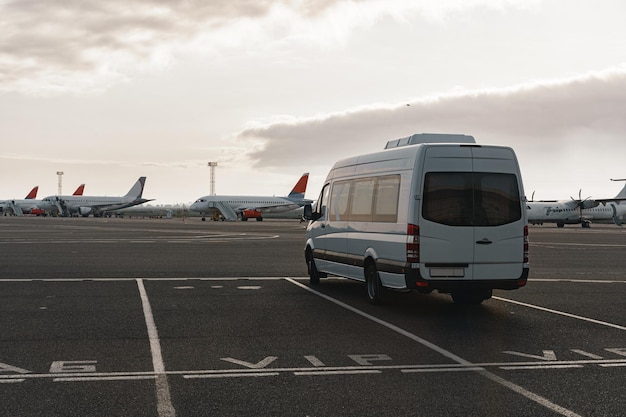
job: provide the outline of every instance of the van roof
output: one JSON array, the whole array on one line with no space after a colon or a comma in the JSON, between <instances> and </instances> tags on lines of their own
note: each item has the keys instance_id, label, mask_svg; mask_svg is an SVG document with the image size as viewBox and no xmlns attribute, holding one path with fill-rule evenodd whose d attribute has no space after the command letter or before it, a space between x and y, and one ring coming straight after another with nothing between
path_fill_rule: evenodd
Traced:
<instances>
[{"instance_id":1,"label":"van roof","mask_svg":"<svg viewBox=\"0 0 626 417\"><path fill-rule=\"evenodd\" d=\"M426 143L476 143L476 142L473 136L458 134L445 134L424 133L420 134L414 134L410 136L394 140L388 141L385 147L387 149L411 145Z\"/></svg>"}]
</instances>

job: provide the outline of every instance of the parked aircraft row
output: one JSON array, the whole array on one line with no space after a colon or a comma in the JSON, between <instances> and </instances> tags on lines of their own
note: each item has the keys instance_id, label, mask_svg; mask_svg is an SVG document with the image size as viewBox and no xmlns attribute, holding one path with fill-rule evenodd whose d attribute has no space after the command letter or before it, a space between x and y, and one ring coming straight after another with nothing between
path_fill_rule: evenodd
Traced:
<instances>
[{"instance_id":1,"label":"parked aircraft row","mask_svg":"<svg viewBox=\"0 0 626 417\"><path fill-rule=\"evenodd\" d=\"M22 200L8 200L0 203L0 211L17 215L50 213L62 216L101 216L114 211L139 205L153 200L142 198L146 177L140 177L126 195L119 197L91 196L83 196L84 183L72 196L64 195L49 196L40 200L36 200L37 186ZM304 198L308 181L309 174L305 173L300 178L289 194L285 197L253 196L219 196L211 195L202 197L190 206L190 210L201 213L203 222L207 213L214 219L235 220L239 218L243 221L253 218L260 222L265 215L273 216L296 211L306 204L311 204L313 200L308 200ZM294 217L290 213L287 217Z\"/></svg>"},{"instance_id":2,"label":"parked aircraft row","mask_svg":"<svg viewBox=\"0 0 626 417\"><path fill-rule=\"evenodd\" d=\"M83 196L84 184L80 185L72 195L49 196L40 200L36 199L38 187L34 187L25 198L0 201L0 213L17 215L30 214L54 214L62 216L101 216L114 211L139 205L151 201L142 197L145 185L146 177L140 177L126 195L118 197L92 196ZM189 210L200 213L203 222L207 216L215 220L226 220L233 221L239 219L245 221L251 218L261 221L264 216L281 216L294 217L294 213L299 213L305 205L312 204L313 200L305 199L309 173L304 173L286 197L266 196L220 195L209 195L198 198L191 206ZM602 199L583 198L564 200L552 200L528 201L526 205L529 223L533 224L554 223L559 227L569 224L580 224L584 227L589 227L592 222L612 222L620 226L626 217L626 205L619 202L626 200L626 185L614 198Z\"/></svg>"},{"instance_id":3,"label":"parked aircraft row","mask_svg":"<svg viewBox=\"0 0 626 417\"><path fill-rule=\"evenodd\" d=\"M41 215L45 214L44 209L40 207L41 201L36 199L39 187L35 186L26 196L24 199L15 199L0 201L0 213L4 214L9 213L18 216L25 214ZM84 190L85 184L81 184L72 195L75 196L82 196Z\"/></svg>"},{"instance_id":4,"label":"parked aircraft row","mask_svg":"<svg viewBox=\"0 0 626 417\"><path fill-rule=\"evenodd\" d=\"M126 195L119 197L95 196L83 196L84 184L81 184L72 195L63 195L49 196L39 200L35 199L39 187L34 187L25 199L4 200L0 202L0 211L4 213L10 212L15 215L20 216L24 214L35 214L39 215L43 214L52 213L62 216L69 216L76 215L87 216L91 214L95 216L101 216L107 212L142 204L153 200L142 198L146 177L140 177Z\"/></svg>"}]
</instances>

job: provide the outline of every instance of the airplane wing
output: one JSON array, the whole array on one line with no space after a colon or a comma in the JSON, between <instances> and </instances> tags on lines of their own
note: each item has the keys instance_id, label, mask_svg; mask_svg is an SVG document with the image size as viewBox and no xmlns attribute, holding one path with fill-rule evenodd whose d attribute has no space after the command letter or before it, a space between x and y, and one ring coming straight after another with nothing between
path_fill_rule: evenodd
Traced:
<instances>
[{"instance_id":1,"label":"airplane wing","mask_svg":"<svg viewBox=\"0 0 626 417\"><path fill-rule=\"evenodd\" d=\"M90 205L93 211L108 211L117 210L134 206L142 204L153 200L155 199L146 199L140 198L142 199L136 199L131 202L115 203L113 204L109 203Z\"/></svg>"},{"instance_id":2,"label":"airplane wing","mask_svg":"<svg viewBox=\"0 0 626 417\"><path fill-rule=\"evenodd\" d=\"M609 199L596 199L594 200L600 204L605 205L610 202L616 202L618 203L622 201L626 201L626 198L613 198Z\"/></svg>"},{"instance_id":3,"label":"airplane wing","mask_svg":"<svg viewBox=\"0 0 626 417\"><path fill-rule=\"evenodd\" d=\"M290 204L270 205L258 206L254 206L243 208L243 210L251 210L258 211L262 213L271 213L288 211L293 210L300 206L297 204L294 203Z\"/></svg>"}]
</instances>

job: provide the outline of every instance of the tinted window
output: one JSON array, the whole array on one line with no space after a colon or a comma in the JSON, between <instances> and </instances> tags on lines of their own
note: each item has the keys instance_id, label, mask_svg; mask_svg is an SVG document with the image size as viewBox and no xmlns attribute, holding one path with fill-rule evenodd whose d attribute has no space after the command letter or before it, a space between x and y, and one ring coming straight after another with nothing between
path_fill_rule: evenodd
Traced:
<instances>
[{"instance_id":1,"label":"tinted window","mask_svg":"<svg viewBox=\"0 0 626 417\"><path fill-rule=\"evenodd\" d=\"M328 197L330 185L326 184L323 188L318 199L318 205L317 210L322 218L326 216L328 204Z\"/></svg>"},{"instance_id":2,"label":"tinted window","mask_svg":"<svg viewBox=\"0 0 626 417\"><path fill-rule=\"evenodd\" d=\"M338 181L333 185L331 198L330 201L329 220L334 221L348 221L348 208L350 189L350 181Z\"/></svg>"},{"instance_id":3,"label":"tinted window","mask_svg":"<svg viewBox=\"0 0 626 417\"><path fill-rule=\"evenodd\" d=\"M426 174L424 187L422 211L422 217L426 219L437 223L454 226L496 226L510 223L521 219L521 207L517 179L514 174L509 174L470 172L448 172L440 173L436 172Z\"/></svg>"},{"instance_id":4,"label":"tinted window","mask_svg":"<svg viewBox=\"0 0 626 417\"><path fill-rule=\"evenodd\" d=\"M375 189L375 178L363 178L365 179L360 179L353 182L353 193L351 201L350 221L372 221L372 207Z\"/></svg>"},{"instance_id":5,"label":"tinted window","mask_svg":"<svg viewBox=\"0 0 626 417\"><path fill-rule=\"evenodd\" d=\"M397 218L399 191L400 187L400 174L378 177L367 177L350 180L338 181L333 184L330 201L329 220L334 221L375 222L396 222Z\"/></svg>"},{"instance_id":6,"label":"tinted window","mask_svg":"<svg viewBox=\"0 0 626 417\"><path fill-rule=\"evenodd\" d=\"M397 222L398 204L400 184L400 175L392 175L394 176L379 177L377 180L376 195L374 207L374 221L381 222Z\"/></svg>"}]
</instances>

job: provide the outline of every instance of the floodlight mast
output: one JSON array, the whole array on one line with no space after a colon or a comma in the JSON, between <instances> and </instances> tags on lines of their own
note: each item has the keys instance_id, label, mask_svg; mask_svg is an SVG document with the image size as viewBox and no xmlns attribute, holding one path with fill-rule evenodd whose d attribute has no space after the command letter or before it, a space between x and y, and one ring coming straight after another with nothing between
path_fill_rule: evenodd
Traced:
<instances>
[{"instance_id":1,"label":"floodlight mast","mask_svg":"<svg viewBox=\"0 0 626 417\"><path fill-rule=\"evenodd\" d=\"M210 193L211 195L215 195L215 169L218 165L218 162L208 162L208 165L210 169Z\"/></svg>"},{"instance_id":2,"label":"floodlight mast","mask_svg":"<svg viewBox=\"0 0 626 417\"><path fill-rule=\"evenodd\" d=\"M62 195L62 177L64 174L64 172L62 171L57 171L58 181L58 195Z\"/></svg>"}]
</instances>

